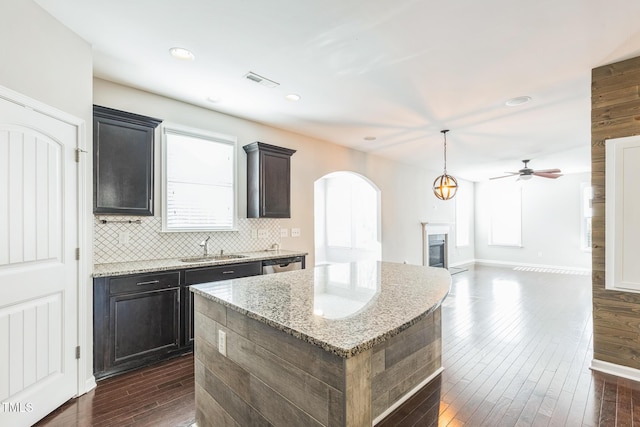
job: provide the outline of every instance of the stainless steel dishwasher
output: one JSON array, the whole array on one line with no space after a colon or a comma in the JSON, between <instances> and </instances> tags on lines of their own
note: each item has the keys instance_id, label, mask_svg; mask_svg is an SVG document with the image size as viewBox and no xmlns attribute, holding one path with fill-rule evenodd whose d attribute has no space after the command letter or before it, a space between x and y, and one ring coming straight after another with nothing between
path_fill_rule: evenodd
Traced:
<instances>
[{"instance_id":1,"label":"stainless steel dishwasher","mask_svg":"<svg viewBox=\"0 0 640 427\"><path fill-rule=\"evenodd\" d=\"M294 257L282 258L275 259L265 260L262 261L262 274L270 274L289 271L297 270L301 270L303 267L303 257L299 256Z\"/></svg>"}]
</instances>

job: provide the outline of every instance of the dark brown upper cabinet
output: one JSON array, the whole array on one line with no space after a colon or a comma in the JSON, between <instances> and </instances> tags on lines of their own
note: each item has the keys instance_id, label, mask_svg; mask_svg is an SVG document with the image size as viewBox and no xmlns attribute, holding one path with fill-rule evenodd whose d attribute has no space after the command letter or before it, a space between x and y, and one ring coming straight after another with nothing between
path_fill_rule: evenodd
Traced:
<instances>
[{"instance_id":1,"label":"dark brown upper cabinet","mask_svg":"<svg viewBox=\"0 0 640 427\"><path fill-rule=\"evenodd\" d=\"M247 218L290 218L290 164L291 156L297 151L259 142L254 142L243 147L247 155Z\"/></svg>"},{"instance_id":2,"label":"dark brown upper cabinet","mask_svg":"<svg viewBox=\"0 0 640 427\"><path fill-rule=\"evenodd\" d=\"M94 195L94 214L113 214L153 216L154 137L154 131L162 120L95 105L93 109Z\"/></svg>"}]
</instances>

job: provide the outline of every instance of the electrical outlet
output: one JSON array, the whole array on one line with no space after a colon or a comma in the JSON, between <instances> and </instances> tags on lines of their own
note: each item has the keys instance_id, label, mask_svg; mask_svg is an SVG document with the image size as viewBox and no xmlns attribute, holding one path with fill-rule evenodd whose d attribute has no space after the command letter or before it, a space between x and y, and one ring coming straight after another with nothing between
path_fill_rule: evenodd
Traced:
<instances>
[{"instance_id":1,"label":"electrical outlet","mask_svg":"<svg viewBox=\"0 0 640 427\"><path fill-rule=\"evenodd\" d=\"M292 228L291 231L291 237L300 237L301 233L301 232L300 228Z\"/></svg>"},{"instance_id":2,"label":"electrical outlet","mask_svg":"<svg viewBox=\"0 0 640 427\"><path fill-rule=\"evenodd\" d=\"M227 356L227 347L226 334L227 333L222 330L218 330L218 350L223 356Z\"/></svg>"},{"instance_id":3,"label":"electrical outlet","mask_svg":"<svg viewBox=\"0 0 640 427\"><path fill-rule=\"evenodd\" d=\"M255 229L251 229L251 238L253 239L257 239L258 237L258 231Z\"/></svg>"},{"instance_id":4,"label":"electrical outlet","mask_svg":"<svg viewBox=\"0 0 640 427\"><path fill-rule=\"evenodd\" d=\"M289 230L286 228L281 228L280 231L280 237L283 238L288 238L289 236Z\"/></svg>"},{"instance_id":5,"label":"electrical outlet","mask_svg":"<svg viewBox=\"0 0 640 427\"><path fill-rule=\"evenodd\" d=\"M268 238L268 231L265 229L258 229L258 233L257 231L258 237L260 239L264 239Z\"/></svg>"},{"instance_id":6,"label":"electrical outlet","mask_svg":"<svg viewBox=\"0 0 640 427\"><path fill-rule=\"evenodd\" d=\"M130 234L128 231L122 231L118 232L118 244L122 246L128 245L129 244Z\"/></svg>"}]
</instances>

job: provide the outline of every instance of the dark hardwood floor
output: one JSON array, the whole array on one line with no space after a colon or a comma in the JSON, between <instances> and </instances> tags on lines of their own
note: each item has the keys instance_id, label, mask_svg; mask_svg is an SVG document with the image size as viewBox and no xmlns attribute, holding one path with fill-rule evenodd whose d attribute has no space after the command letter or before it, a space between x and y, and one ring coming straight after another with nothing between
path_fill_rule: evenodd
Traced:
<instances>
[{"instance_id":1,"label":"dark hardwood floor","mask_svg":"<svg viewBox=\"0 0 640 427\"><path fill-rule=\"evenodd\" d=\"M443 305L443 363L445 370L434 384L426 387L383 421L380 426L571 426L640 426L640 384L624 379L604 375L587 369L592 357L591 276L525 271L494 267L477 266L453 276L453 289ZM95 390L69 402L41 422L37 426L189 426L195 418L192 354L100 382Z\"/></svg>"},{"instance_id":2,"label":"dark hardwood floor","mask_svg":"<svg viewBox=\"0 0 640 427\"><path fill-rule=\"evenodd\" d=\"M189 354L168 361L100 381L95 389L79 398L73 399L39 422L36 426L58 427L111 426L115 427L138 426L188 427L195 421L195 391L193 355Z\"/></svg>"}]
</instances>

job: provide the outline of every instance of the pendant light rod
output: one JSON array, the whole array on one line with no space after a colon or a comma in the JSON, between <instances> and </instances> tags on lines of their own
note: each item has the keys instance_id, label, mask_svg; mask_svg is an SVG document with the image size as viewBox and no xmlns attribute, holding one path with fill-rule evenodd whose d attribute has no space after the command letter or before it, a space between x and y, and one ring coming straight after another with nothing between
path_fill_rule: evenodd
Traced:
<instances>
[{"instance_id":1,"label":"pendant light rod","mask_svg":"<svg viewBox=\"0 0 640 427\"><path fill-rule=\"evenodd\" d=\"M442 135L443 133L444 139L444 171L445 175L447 171L447 165L446 167L447 161L447 155L446 157L447 149L446 151L447 146L446 134L450 131L447 129L443 130L441 130Z\"/></svg>"}]
</instances>

